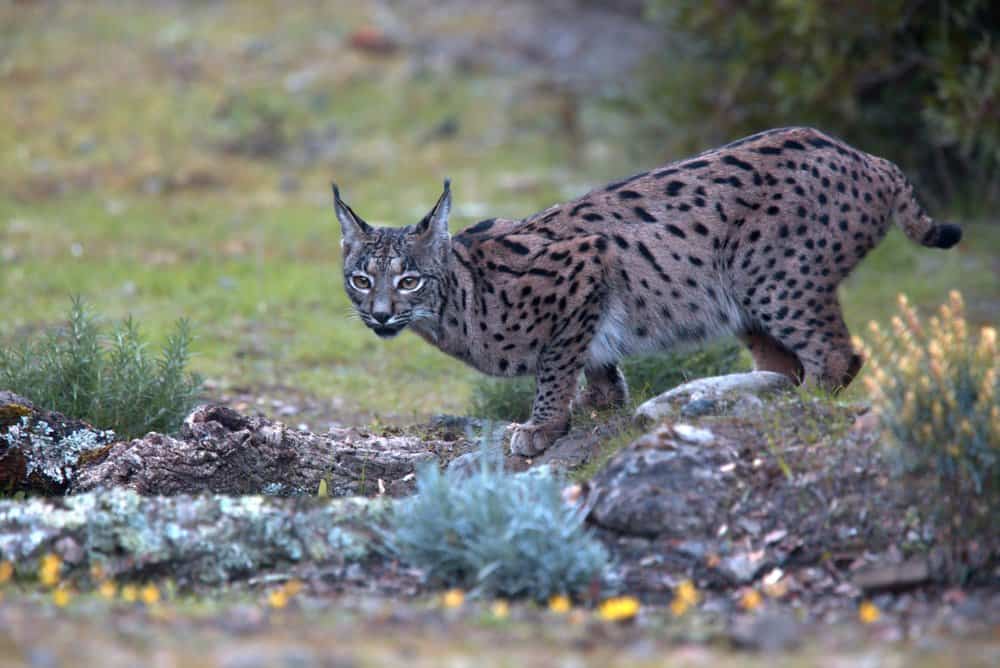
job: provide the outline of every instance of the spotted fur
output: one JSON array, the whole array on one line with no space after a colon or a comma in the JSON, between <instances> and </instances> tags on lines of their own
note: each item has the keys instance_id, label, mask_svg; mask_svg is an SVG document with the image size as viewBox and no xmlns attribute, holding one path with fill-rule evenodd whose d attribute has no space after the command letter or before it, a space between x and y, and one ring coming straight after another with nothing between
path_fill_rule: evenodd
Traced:
<instances>
[{"instance_id":1,"label":"spotted fur","mask_svg":"<svg viewBox=\"0 0 1000 668\"><path fill-rule=\"evenodd\" d=\"M572 202L557 205L522 220L487 219L450 238L447 226L450 197L449 183L432 211L419 224L398 229L370 227L337 196L334 202L343 228L345 288L365 323L381 336L392 336L408 326L430 343L486 373L501 376L534 374L538 383L530 421L514 430L511 449L526 456L541 452L568 428L569 408L581 370L588 385L580 400L593 406L625 403L628 389L617 365L622 358L733 333L749 346L758 369L775 370L835 391L849 384L862 364L851 344L836 293L837 286L886 233L892 217L909 238L926 246L948 248L961 239L958 226L934 223L917 201L911 185L897 166L808 127L769 130L684 160L598 188ZM401 276L419 276L419 287L411 291L399 289Z\"/></svg>"}]
</instances>

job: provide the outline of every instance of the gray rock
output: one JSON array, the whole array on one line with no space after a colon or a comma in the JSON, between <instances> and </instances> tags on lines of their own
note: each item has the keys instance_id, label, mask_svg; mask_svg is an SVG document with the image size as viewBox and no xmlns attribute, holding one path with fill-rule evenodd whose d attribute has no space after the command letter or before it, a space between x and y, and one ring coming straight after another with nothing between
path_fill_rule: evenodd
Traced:
<instances>
[{"instance_id":1,"label":"gray rock","mask_svg":"<svg viewBox=\"0 0 1000 668\"><path fill-rule=\"evenodd\" d=\"M620 533L645 536L667 536L685 539L695 536L712 535L724 516L728 485L719 468L726 460L725 455L716 449L690 445L677 440L668 427L644 436L618 453L593 478L587 504L591 506L590 521L597 525Z\"/></svg>"},{"instance_id":2,"label":"gray rock","mask_svg":"<svg viewBox=\"0 0 1000 668\"><path fill-rule=\"evenodd\" d=\"M744 393L735 398L732 403L727 409L726 413L734 417L746 419L755 417L759 415L763 409L765 404L760 398L752 394L748 394Z\"/></svg>"},{"instance_id":3,"label":"gray rock","mask_svg":"<svg viewBox=\"0 0 1000 668\"><path fill-rule=\"evenodd\" d=\"M690 401L681 408L681 415L685 417L698 417L716 412L719 406L716 400L704 398L698 398Z\"/></svg>"},{"instance_id":4,"label":"gray rock","mask_svg":"<svg viewBox=\"0 0 1000 668\"><path fill-rule=\"evenodd\" d=\"M685 383L645 402L637 408L635 415L639 419L657 420L669 414L676 404L694 399L716 399L737 392L764 394L792 387L792 380L781 374L767 371L754 371L699 379Z\"/></svg>"}]
</instances>

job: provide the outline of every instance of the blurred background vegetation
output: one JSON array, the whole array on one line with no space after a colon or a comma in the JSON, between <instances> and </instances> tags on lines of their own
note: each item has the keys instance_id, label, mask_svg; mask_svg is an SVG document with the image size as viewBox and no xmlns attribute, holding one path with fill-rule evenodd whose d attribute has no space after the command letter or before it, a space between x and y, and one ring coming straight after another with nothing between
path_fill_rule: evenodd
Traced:
<instances>
[{"instance_id":1,"label":"blurred background vegetation","mask_svg":"<svg viewBox=\"0 0 1000 668\"><path fill-rule=\"evenodd\" d=\"M915 247L894 231L841 290L851 326L889 314L900 290L920 304L941 302L951 287L964 290L972 323L994 321L1000 308L1000 228L996 211L1000 188L1000 66L997 5L979 0L863 2L570 0L475 2L471 0L213 1L160 0L137 3L0 0L0 93L6 121L0 125L0 341L13 344L35 336L62 317L74 293L114 320L132 313L155 342L163 341L177 318L189 318L196 335L194 365L211 395L320 430L331 422L399 421L467 409L478 375L411 336L384 343L347 316L328 183L335 179L352 205L374 224L414 223L435 200L443 176L452 176L455 195L454 230L489 216L520 217L614 179L768 127L811 123L902 164L935 214L967 224L965 243L947 254ZM667 378L656 368L642 371L642 378Z\"/></svg>"},{"instance_id":2,"label":"blurred background vegetation","mask_svg":"<svg viewBox=\"0 0 1000 668\"><path fill-rule=\"evenodd\" d=\"M885 0L880 2L805 0L744 0L713 2L690 0L652 0L649 13L666 36L673 38L675 60L655 73L648 85L649 127L667 132L680 125L688 130L682 146L692 151L773 125L808 124L828 130L873 153L888 156L906 169L928 199L941 208L972 216L995 210L1000 202L1000 4L987 0Z\"/></svg>"}]
</instances>

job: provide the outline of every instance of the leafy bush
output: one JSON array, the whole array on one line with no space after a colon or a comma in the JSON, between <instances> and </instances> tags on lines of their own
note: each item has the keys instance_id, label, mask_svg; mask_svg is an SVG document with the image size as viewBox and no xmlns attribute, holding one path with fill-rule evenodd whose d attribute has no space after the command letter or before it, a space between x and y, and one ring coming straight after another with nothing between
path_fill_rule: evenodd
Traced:
<instances>
[{"instance_id":1,"label":"leafy bush","mask_svg":"<svg viewBox=\"0 0 1000 668\"><path fill-rule=\"evenodd\" d=\"M633 400L639 402L691 379L734 372L748 368L740 346L733 343L713 345L691 351L675 352L631 358L624 361L622 366ZM470 412L474 416L506 421L526 421L530 415L535 386L532 378L500 379L483 377L474 384Z\"/></svg>"},{"instance_id":2,"label":"leafy bush","mask_svg":"<svg viewBox=\"0 0 1000 668\"><path fill-rule=\"evenodd\" d=\"M542 600L554 595L578 593L603 574L609 559L604 547L583 528L584 513L564 503L561 493L562 482L545 467L516 475L504 472L499 448L482 447L478 471L471 473L450 470L443 473L434 465L425 466L418 474L418 494L397 504L385 540L392 551L403 560L424 570L432 582L476 590L485 594Z\"/></svg>"},{"instance_id":3,"label":"leafy bush","mask_svg":"<svg viewBox=\"0 0 1000 668\"><path fill-rule=\"evenodd\" d=\"M869 325L871 347L861 344L871 367L864 381L876 405L893 446L893 452L905 471L930 477L941 490L932 500L951 513L951 520L975 525L975 518L995 518L1000 509L1000 369L995 328L983 327L977 343L969 334L960 293L954 291L927 328L902 294L899 298L899 314L892 319L891 332L885 331L874 322Z\"/></svg>"},{"instance_id":4,"label":"leafy bush","mask_svg":"<svg viewBox=\"0 0 1000 668\"><path fill-rule=\"evenodd\" d=\"M895 160L928 185L922 193L941 193L948 201L958 197L979 203L981 214L993 210L1000 196L1000 4L986 0L935 2L845 0L835 5L819 0L780 2L761 0L717 3L694 0L650 0L650 16L661 25L667 45L650 65L650 80L640 108L649 111L652 129L667 137L677 137L673 151L698 150L760 130L781 125L811 124L840 135L866 150Z\"/></svg>"},{"instance_id":5,"label":"leafy bush","mask_svg":"<svg viewBox=\"0 0 1000 668\"><path fill-rule=\"evenodd\" d=\"M130 317L117 326L106 339L101 335L96 319L81 299L74 298L67 328L48 332L38 343L27 343L18 348L0 347L0 387L21 394L39 405L114 431L120 436L130 438L140 436L149 431L171 432L177 429L195 401L201 386L201 378L185 371L190 355L191 332L186 321L180 320L156 359L151 355L137 325Z\"/></svg>"}]
</instances>

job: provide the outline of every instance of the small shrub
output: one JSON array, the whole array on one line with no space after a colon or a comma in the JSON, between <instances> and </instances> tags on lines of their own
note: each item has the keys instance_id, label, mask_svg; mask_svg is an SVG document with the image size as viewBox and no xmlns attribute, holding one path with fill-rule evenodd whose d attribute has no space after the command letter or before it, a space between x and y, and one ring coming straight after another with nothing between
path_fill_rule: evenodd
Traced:
<instances>
[{"instance_id":1,"label":"small shrub","mask_svg":"<svg viewBox=\"0 0 1000 668\"><path fill-rule=\"evenodd\" d=\"M622 365L633 401L639 402L691 379L728 373L749 368L740 347L733 342L708 346L700 349L636 357L625 360ZM530 416L535 387L534 380L530 378L502 379L483 377L474 384L470 412L474 416L503 421L526 421Z\"/></svg>"},{"instance_id":2,"label":"small shrub","mask_svg":"<svg viewBox=\"0 0 1000 668\"><path fill-rule=\"evenodd\" d=\"M39 406L87 421L102 428L114 430L121 437L134 438L150 431L171 432L177 429L195 401L201 386L201 378L185 371L190 355L191 332L186 321L180 320L157 357L151 355L136 323L128 317L106 337L101 335L96 319L81 299L74 298L67 328L49 331L40 341L13 348L0 347L0 387L25 396Z\"/></svg>"},{"instance_id":3,"label":"small shrub","mask_svg":"<svg viewBox=\"0 0 1000 668\"><path fill-rule=\"evenodd\" d=\"M480 465L474 473L442 471L432 464L418 472L418 494L399 503L392 516L386 542L392 552L405 561L424 570L431 581L443 585L475 590L491 596L520 597L545 600L554 595L579 593L602 574L609 561L604 547L583 528L584 513L562 501L562 481L544 467L520 474L505 473L498 448L483 448L480 452Z\"/></svg>"},{"instance_id":4,"label":"small shrub","mask_svg":"<svg viewBox=\"0 0 1000 668\"><path fill-rule=\"evenodd\" d=\"M899 315L892 317L891 331L885 331L875 322L869 323L870 347L856 341L869 359L869 371L864 381L881 416L881 421L891 440L894 456L904 471L924 476L940 488L932 503L949 513L953 524L975 529L978 519L988 519L1000 510L1000 454L1000 359L997 354L997 330L983 326L976 342L969 334L960 293L954 291L935 317L931 317L926 327L904 295L899 297Z\"/></svg>"}]
</instances>

